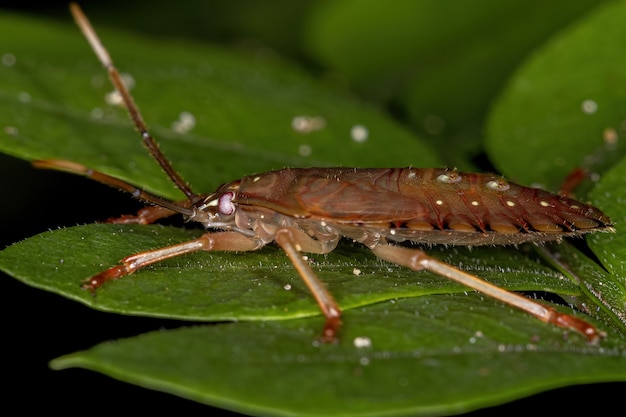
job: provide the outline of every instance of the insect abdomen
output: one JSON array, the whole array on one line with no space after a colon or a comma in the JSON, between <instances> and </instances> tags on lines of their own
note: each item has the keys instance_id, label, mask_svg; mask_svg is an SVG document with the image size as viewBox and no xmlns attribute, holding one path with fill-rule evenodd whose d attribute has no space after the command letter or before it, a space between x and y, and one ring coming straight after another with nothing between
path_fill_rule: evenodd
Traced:
<instances>
[{"instance_id":1,"label":"insect abdomen","mask_svg":"<svg viewBox=\"0 0 626 417\"><path fill-rule=\"evenodd\" d=\"M584 233L591 230L610 227L610 219L599 210L587 204L539 189L526 187L505 181L500 177L490 174L463 173L439 169L430 170L404 170L399 181L404 186L413 190L400 189L404 193L421 194L423 199L427 200L431 209L427 221L433 229L475 232L492 232L508 234L537 232L549 234L554 233L559 234ZM410 178L419 171L421 178L418 182Z\"/></svg>"},{"instance_id":2,"label":"insect abdomen","mask_svg":"<svg viewBox=\"0 0 626 417\"><path fill-rule=\"evenodd\" d=\"M482 244L519 243L527 241L554 240L567 236L602 230L611 230L611 220L599 210L587 204L538 189L517 185L492 174L462 173L451 170L406 168L398 169L313 168L309 169L288 169L266 173L240 189L247 204L263 206L297 218L319 219L329 224L372 228L379 232L393 229L395 236L432 243L450 243L475 245Z\"/></svg>"}]
</instances>

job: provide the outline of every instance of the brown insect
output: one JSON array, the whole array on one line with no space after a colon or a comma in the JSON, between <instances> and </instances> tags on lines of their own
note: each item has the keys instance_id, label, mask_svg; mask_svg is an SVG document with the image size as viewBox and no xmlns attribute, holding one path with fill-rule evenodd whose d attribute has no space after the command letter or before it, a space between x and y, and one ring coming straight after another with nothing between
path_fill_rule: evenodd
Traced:
<instances>
[{"instance_id":1,"label":"brown insect","mask_svg":"<svg viewBox=\"0 0 626 417\"><path fill-rule=\"evenodd\" d=\"M429 244L464 245L502 245L549 241L601 231L613 231L611 220L595 207L566 197L508 182L496 175L459 172L445 169L394 168L382 169L336 168L290 168L248 176L221 186L212 194L202 195L193 192L164 156L149 133L139 111L106 50L85 16L75 3L69 7L76 21L122 97L133 121L150 153L188 199L182 202L171 202L150 194L130 184L70 161L55 160L35 161L36 166L80 174L129 192L135 197L155 204L141 210L134 216L124 216L111 222L147 224L177 213L214 231L190 241L129 256L121 260L119 264L86 280L82 287L94 292L107 281L120 278L156 262L195 251L253 251L273 241L284 250L315 298L326 320L322 335L324 342L336 341L341 325L340 307L303 257L302 252L322 254L332 251L342 236L368 246L377 257L417 271L427 270L456 281L526 312L543 321L581 333L591 342L596 342L605 334L585 321L503 289L429 256L421 250L389 243L407 241Z\"/></svg>"}]
</instances>

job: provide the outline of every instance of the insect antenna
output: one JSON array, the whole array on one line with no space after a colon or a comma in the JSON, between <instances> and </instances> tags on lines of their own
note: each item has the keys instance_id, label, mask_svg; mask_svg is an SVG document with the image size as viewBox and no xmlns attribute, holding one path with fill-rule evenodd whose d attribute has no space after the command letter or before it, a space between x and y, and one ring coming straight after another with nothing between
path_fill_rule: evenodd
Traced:
<instances>
[{"instance_id":1,"label":"insect antenna","mask_svg":"<svg viewBox=\"0 0 626 417\"><path fill-rule=\"evenodd\" d=\"M185 201L181 203L174 202L164 199L145 191L126 182L92 169L86 167L80 164L64 160L37 160L33 162L33 166L37 168L50 169L67 172L73 174L87 177L99 182L129 193L134 197L168 209L174 212L183 214L190 217L194 215L194 210L189 208L190 204Z\"/></svg>"},{"instance_id":2,"label":"insect antenna","mask_svg":"<svg viewBox=\"0 0 626 417\"><path fill-rule=\"evenodd\" d=\"M192 204L199 200L200 196L193 192L181 176L177 172L161 151L153 138L149 132L140 112L131 95L124 83L108 52L100 40L88 19L76 3L70 3L70 10L77 24L98 58L107 71L110 79L120 95L133 123L141 135L144 144L147 148L152 156L178 188L182 191Z\"/></svg>"}]
</instances>

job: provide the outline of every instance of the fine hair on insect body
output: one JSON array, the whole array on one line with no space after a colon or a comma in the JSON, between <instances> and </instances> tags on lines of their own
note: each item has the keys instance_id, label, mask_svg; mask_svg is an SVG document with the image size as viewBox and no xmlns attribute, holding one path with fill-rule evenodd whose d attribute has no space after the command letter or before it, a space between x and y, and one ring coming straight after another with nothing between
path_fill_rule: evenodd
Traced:
<instances>
[{"instance_id":1,"label":"fine hair on insect body","mask_svg":"<svg viewBox=\"0 0 626 417\"><path fill-rule=\"evenodd\" d=\"M147 149L174 184L186 197L185 201L173 202L151 194L130 184L74 162L62 160L42 160L33 162L36 167L60 170L85 176L125 191L152 204L133 215L122 216L110 222L148 224L178 213L210 230L198 238L170 246L127 256L118 264L84 281L83 288L94 292L108 281L121 278L162 260L197 251L252 251L274 242L284 251L312 294L325 318L321 339L325 342L337 342L341 327L341 308L310 266L303 253L323 254L331 252L342 237L364 244L379 258L416 271L426 270L450 279L524 311L540 320L581 334L594 344L606 334L587 321L506 290L430 256L420 249L396 244L402 242L469 246L521 244L527 242L549 242L596 232L613 232L611 220L597 208L571 198L515 184L493 174L466 173L440 168L288 168L246 176L223 185L210 194L198 194L191 189L159 149L106 49L78 5L71 3L70 8L77 23L96 55L107 71Z\"/></svg>"}]
</instances>

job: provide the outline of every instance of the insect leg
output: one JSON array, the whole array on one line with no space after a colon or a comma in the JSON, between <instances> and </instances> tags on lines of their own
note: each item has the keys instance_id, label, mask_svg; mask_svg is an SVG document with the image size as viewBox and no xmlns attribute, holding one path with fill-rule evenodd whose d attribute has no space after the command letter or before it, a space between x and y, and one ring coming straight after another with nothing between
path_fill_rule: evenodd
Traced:
<instances>
[{"instance_id":1,"label":"insect leg","mask_svg":"<svg viewBox=\"0 0 626 417\"><path fill-rule=\"evenodd\" d=\"M545 322L551 323L557 326L573 330L587 337L590 343L597 343L601 337L605 336L604 332L599 331L592 325L583 320L567 314L561 313L550 307L540 304L520 295L511 292L489 283L475 276L458 269L446 263L429 256L421 250L407 248L391 245L378 245L371 249L380 258L409 268L415 271L426 270L453 280L476 290L486 295L518 308Z\"/></svg>"},{"instance_id":2,"label":"insect leg","mask_svg":"<svg viewBox=\"0 0 626 417\"><path fill-rule=\"evenodd\" d=\"M301 252L318 253L326 253L333 249L334 244L330 247L326 246L326 242L318 241L313 239L303 232L299 230L291 228L282 228L277 231L275 238L276 243L285 251L296 269L316 300L326 320L322 335L322 341L326 343L333 343L338 340L337 336L341 325L341 310L331 294L317 276L306 261L302 257Z\"/></svg>"},{"instance_id":3,"label":"insect leg","mask_svg":"<svg viewBox=\"0 0 626 417\"><path fill-rule=\"evenodd\" d=\"M574 190L587 178L588 172L581 168L574 168L567 176L561 185L559 192L560 195L566 196L572 198L574 197Z\"/></svg>"},{"instance_id":4,"label":"insect leg","mask_svg":"<svg viewBox=\"0 0 626 417\"><path fill-rule=\"evenodd\" d=\"M89 290L93 293L106 282L129 275L141 268L160 261L181 255L201 250L208 251L248 251L255 250L263 246L262 242L256 239L248 237L236 232L217 232L215 233L207 233L194 240L189 241L154 250L138 253L122 259L119 265L110 268L84 281L82 288Z\"/></svg>"}]
</instances>

